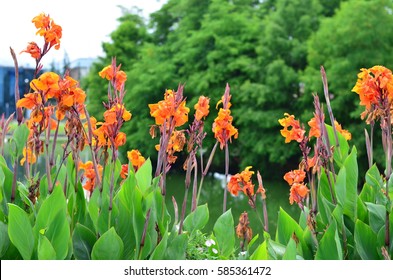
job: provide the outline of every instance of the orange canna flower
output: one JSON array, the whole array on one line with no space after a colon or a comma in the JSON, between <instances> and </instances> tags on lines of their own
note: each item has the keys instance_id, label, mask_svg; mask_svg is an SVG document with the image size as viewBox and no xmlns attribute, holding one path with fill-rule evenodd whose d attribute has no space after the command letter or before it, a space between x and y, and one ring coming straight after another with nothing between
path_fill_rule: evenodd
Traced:
<instances>
[{"instance_id":1,"label":"orange canna flower","mask_svg":"<svg viewBox=\"0 0 393 280\"><path fill-rule=\"evenodd\" d=\"M298 169L299 170L294 170L287 172L284 176L284 180L288 182L289 185L291 185L295 183L302 183L304 180L306 176L306 172L304 170Z\"/></svg>"},{"instance_id":2,"label":"orange canna flower","mask_svg":"<svg viewBox=\"0 0 393 280\"><path fill-rule=\"evenodd\" d=\"M23 157L20 161L20 165L25 165L23 164L27 161L30 164L34 164L36 161L36 156L34 152L30 146L23 148Z\"/></svg>"},{"instance_id":3,"label":"orange canna flower","mask_svg":"<svg viewBox=\"0 0 393 280\"><path fill-rule=\"evenodd\" d=\"M40 94L36 93L27 93L29 94L25 94L25 97L18 100L16 104L16 107L19 108L23 107L27 109L32 109L42 104L42 99Z\"/></svg>"},{"instance_id":4,"label":"orange canna flower","mask_svg":"<svg viewBox=\"0 0 393 280\"><path fill-rule=\"evenodd\" d=\"M62 36L62 30L61 26L57 25L49 16L50 15L44 15L46 14L42 13L34 17L32 21L35 25L35 26L38 30L36 34L44 37L46 43L48 43L50 48L54 46L56 50L60 48L60 40Z\"/></svg>"},{"instance_id":5,"label":"orange canna flower","mask_svg":"<svg viewBox=\"0 0 393 280\"><path fill-rule=\"evenodd\" d=\"M188 117L189 109L186 105L186 101L182 100L178 101L176 97L177 93L172 90L167 90L164 94L164 100L160 101L157 103L148 105L150 109L150 115L155 118L156 125L162 125L166 120L169 126L169 121L172 117L177 128L182 125L188 121Z\"/></svg>"},{"instance_id":6,"label":"orange canna flower","mask_svg":"<svg viewBox=\"0 0 393 280\"><path fill-rule=\"evenodd\" d=\"M30 82L30 86L33 90L38 91L42 91L47 99L54 97L58 97L60 90L59 83L60 79L59 75L53 72L44 72L38 79L34 79Z\"/></svg>"},{"instance_id":7,"label":"orange canna flower","mask_svg":"<svg viewBox=\"0 0 393 280\"><path fill-rule=\"evenodd\" d=\"M200 96L198 102L194 107L195 111L196 109L195 118L198 120L200 120L205 117L209 114L209 106L210 108L209 101L210 103L210 98L204 96Z\"/></svg>"},{"instance_id":8,"label":"orange canna flower","mask_svg":"<svg viewBox=\"0 0 393 280\"><path fill-rule=\"evenodd\" d=\"M341 125L335 120L334 122L336 130L342 134L346 140L351 140L351 134L348 130L342 129Z\"/></svg>"},{"instance_id":9,"label":"orange canna flower","mask_svg":"<svg viewBox=\"0 0 393 280\"><path fill-rule=\"evenodd\" d=\"M133 166L135 170L135 171L140 168L145 161L145 159L141 154L139 151L139 150L134 149L132 150L127 152L127 156L129 160Z\"/></svg>"},{"instance_id":10,"label":"orange canna flower","mask_svg":"<svg viewBox=\"0 0 393 280\"><path fill-rule=\"evenodd\" d=\"M120 132L116 135L115 139L115 143L114 143L116 148L120 147L118 146L123 146L126 142L126 134L124 132Z\"/></svg>"},{"instance_id":11,"label":"orange canna flower","mask_svg":"<svg viewBox=\"0 0 393 280\"><path fill-rule=\"evenodd\" d=\"M360 100L360 105L366 106L366 109L370 110L372 105L376 105L379 106L383 98L388 98L389 104L392 100L393 96L393 78L391 70L383 66L375 66L368 69L362 68L360 73L358 75L358 79L355 85L351 91L358 93Z\"/></svg>"},{"instance_id":12,"label":"orange canna flower","mask_svg":"<svg viewBox=\"0 0 393 280\"><path fill-rule=\"evenodd\" d=\"M237 196L239 191L243 191L246 195L250 197L250 196L254 195L254 186L251 181L251 178L254 173L254 171L250 171L251 167L253 166L248 166L240 173L233 175L227 185L228 190L232 195Z\"/></svg>"},{"instance_id":13,"label":"orange canna flower","mask_svg":"<svg viewBox=\"0 0 393 280\"><path fill-rule=\"evenodd\" d=\"M115 84L115 88L118 90L120 90L124 84L127 79L127 76L125 72L120 70L120 66L116 68L112 65L110 65L105 67L99 72L99 76L104 79L106 79L113 82Z\"/></svg>"},{"instance_id":14,"label":"orange canna flower","mask_svg":"<svg viewBox=\"0 0 393 280\"><path fill-rule=\"evenodd\" d=\"M37 59L41 58L41 50L38 45L34 42L29 42L26 48L26 49L20 52L21 53L26 52L24 53L29 53L33 58Z\"/></svg>"},{"instance_id":15,"label":"orange canna flower","mask_svg":"<svg viewBox=\"0 0 393 280\"><path fill-rule=\"evenodd\" d=\"M309 138L310 138L314 136L317 138L319 138L321 136L321 132L320 123L318 122L317 121L315 117L313 117L308 123L309 127L310 125Z\"/></svg>"},{"instance_id":16,"label":"orange canna flower","mask_svg":"<svg viewBox=\"0 0 393 280\"><path fill-rule=\"evenodd\" d=\"M305 184L299 183L294 183L291 187L290 191L290 195L289 200L291 205L294 203L292 202L301 203L304 198L306 197L309 192L309 190Z\"/></svg>"},{"instance_id":17,"label":"orange canna flower","mask_svg":"<svg viewBox=\"0 0 393 280\"><path fill-rule=\"evenodd\" d=\"M300 124L298 120L295 120L294 115L289 115L288 113L284 113L285 118L279 119L280 126L281 124L284 128L280 131L282 136L285 137L285 143L289 143L290 141L294 140L300 143L304 138L305 130L300 127ZM291 127L291 129L287 128Z\"/></svg>"},{"instance_id":18,"label":"orange canna flower","mask_svg":"<svg viewBox=\"0 0 393 280\"><path fill-rule=\"evenodd\" d=\"M128 164L123 164L121 167L121 171L120 175L122 179L126 179L128 175Z\"/></svg>"},{"instance_id":19,"label":"orange canna flower","mask_svg":"<svg viewBox=\"0 0 393 280\"><path fill-rule=\"evenodd\" d=\"M86 182L84 183L83 188L91 192L92 191L94 190L95 185L96 173L94 169L94 166L92 161L87 161L86 163L80 162L79 161L78 167L79 169L84 170L84 177L86 178ZM99 164L98 163L98 168L99 176L102 177L103 167Z\"/></svg>"},{"instance_id":20,"label":"orange canna flower","mask_svg":"<svg viewBox=\"0 0 393 280\"><path fill-rule=\"evenodd\" d=\"M217 118L215 119L213 124L212 129L214 133L214 137L218 140L220 144L220 148L223 149L226 144L227 144L228 140L231 141L232 135L236 140L238 136L238 131L232 124L233 118L231 115L231 110L227 109L220 108Z\"/></svg>"}]
</instances>

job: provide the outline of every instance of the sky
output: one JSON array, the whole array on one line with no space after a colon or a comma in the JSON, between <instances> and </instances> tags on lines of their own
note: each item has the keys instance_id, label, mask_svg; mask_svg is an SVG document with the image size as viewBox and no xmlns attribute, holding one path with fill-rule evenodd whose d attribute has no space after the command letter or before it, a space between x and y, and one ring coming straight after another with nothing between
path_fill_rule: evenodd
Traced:
<instances>
[{"instance_id":1,"label":"sky","mask_svg":"<svg viewBox=\"0 0 393 280\"><path fill-rule=\"evenodd\" d=\"M121 5L127 8L137 7L143 10L143 16L147 18L149 14L159 9L167 0L11 0L1 6L0 13L0 65L5 65L12 66L13 62L10 53L10 47L12 47L17 55L19 66L28 66L35 67L35 61L28 53L19 53L26 48L28 42L36 42L39 46L43 46L43 38L35 34L37 30L31 20L37 15L43 12L50 15L54 22L62 27L63 31L63 36L61 40L61 45L59 50L52 49L42 60L44 65L49 65L53 60L62 61L65 53L66 52L71 62L79 58L93 58L104 54L101 47L102 43L110 41L109 34L117 28L118 24L117 20L121 15L121 9L117 6Z\"/></svg>"}]
</instances>

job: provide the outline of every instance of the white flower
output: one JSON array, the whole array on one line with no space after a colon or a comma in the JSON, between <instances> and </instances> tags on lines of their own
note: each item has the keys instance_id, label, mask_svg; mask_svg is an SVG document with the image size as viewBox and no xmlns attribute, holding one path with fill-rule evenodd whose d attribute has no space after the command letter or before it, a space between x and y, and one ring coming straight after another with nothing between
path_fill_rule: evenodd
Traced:
<instances>
[{"instance_id":1,"label":"white flower","mask_svg":"<svg viewBox=\"0 0 393 280\"><path fill-rule=\"evenodd\" d=\"M205 244L207 247L211 247L211 246L216 244L214 240L213 239L209 239L207 240L206 240Z\"/></svg>"},{"instance_id":2,"label":"white flower","mask_svg":"<svg viewBox=\"0 0 393 280\"><path fill-rule=\"evenodd\" d=\"M212 251L214 254L218 254L218 250L214 248L213 247Z\"/></svg>"}]
</instances>

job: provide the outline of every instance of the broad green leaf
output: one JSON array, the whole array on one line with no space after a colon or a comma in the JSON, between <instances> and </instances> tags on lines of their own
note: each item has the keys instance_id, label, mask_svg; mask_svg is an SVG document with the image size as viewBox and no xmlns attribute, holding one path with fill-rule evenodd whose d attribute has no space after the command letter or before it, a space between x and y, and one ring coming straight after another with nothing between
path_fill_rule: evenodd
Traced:
<instances>
[{"instance_id":1,"label":"broad green leaf","mask_svg":"<svg viewBox=\"0 0 393 280\"><path fill-rule=\"evenodd\" d=\"M215 224L213 229L215 237L216 237L219 249L220 255L225 256L223 257L228 257L232 254L234 250L235 240L234 221L230 208L229 210L222 214L217 220Z\"/></svg>"},{"instance_id":2,"label":"broad green leaf","mask_svg":"<svg viewBox=\"0 0 393 280\"><path fill-rule=\"evenodd\" d=\"M68 250L68 244L70 237L70 229L69 224L67 218L67 206L65 197L62 188L58 186L54 188L52 194L45 199L38 212L35 225L33 229L36 237L38 239L40 232L44 231L46 236L52 245L56 252L57 259L63 260L67 256Z\"/></svg>"},{"instance_id":3,"label":"broad green leaf","mask_svg":"<svg viewBox=\"0 0 393 280\"><path fill-rule=\"evenodd\" d=\"M152 167L151 162L149 157L145 162L138 170L135 174L135 177L137 181L138 186L143 194L145 194L145 193L151 185L152 181Z\"/></svg>"},{"instance_id":4,"label":"broad green leaf","mask_svg":"<svg viewBox=\"0 0 393 280\"><path fill-rule=\"evenodd\" d=\"M150 259L153 260L162 260L164 257L165 252L167 248L168 240L168 231L165 231L165 232L160 242L155 248L151 255Z\"/></svg>"},{"instance_id":5,"label":"broad green leaf","mask_svg":"<svg viewBox=\"0 0 393 280\"><path fill-rule=\"evenodd\" d=\"M359 195L359 198L364 202L369 202L374 203L376 198L374 190L369 184L365 183Z\"/></svg>"},{"instance_id":6,"label":"broad green leaf","mask_svg":"<svg viewBox=\"0 0 393 280\"><path fill-rule=\"evenodd\" d=\"M164 259L171 260L184 260L186 256L186 250L187 246L188 238L186 234L182 234L174 237L167 245L167 249L165 254ZM170 233L173 234L175 233Z\"/></svg>"},{"instance_id":7,"label":"broad green leaf","mask_svg":"<svg viewBox=\"0 0 393 280\"><path fill-rule=\"evenodd\" d=\"M191 213L185 218L184 223L184 228L186 231L190 231L201 230L204 228L207 223L209 219L209 212L207 204L197 206L196 210Z\"/></svg>"},{"instance_id":8,"label":"broad green leaf","mask_svg":"<svg viewBox=\"0 0 393 280\"><path fill-rule=\"evenodd\" d=\"M382 205L371 203L365 202L366 206L369 211L369 224L374 233L378 233L381 228L381 227L385 226L386 210L386 208Z\"/></svg>"},{"instance_id":9,"label":"broad green leaf","mask_svg":"<svg viewBox=\"0 0 393 280\"><path fill-rule=\"evenodd\" d=\"M319 243L318 249L316 253L315 259L320 260L342 260L343 258L343 254L341 245L337 230L336 222L332 222L322 237Z\"/></svg>"},{"instance_id":10,"label":"broad green leaf","mask_svg":"<svg viewBox=\"0 0 393 280\"><path fill-rule=\"evenodd\" d=\"M8 204L9 208L8 234L11 241L22 255L23 259L27 260L31 259L34 247L34 237L32 227L29 219L27 213L17 206L13 204Z\"/></svg>"},{"instance_id":11,"label":"broad green leaf","mask_svg":"<svg viewBox=\"0 0 393 280\"><path fill-rule=\"evenodd\" d=\"M349 150L349 146L347 141L341 133L337 131L337 135L339 143L339 147L337 147L336 139L334 133L333 129L331 125L326 125L327 130L330 143L331 146L335 146L334 151L334 161L341 167L348 155Z\"/></svg>"},{"instance_id":12,"label":"broad green leaf","mask_svg":"<svg viewBox=\"0 0 393 280\"><path fill-rule=\"evenodd\" d=\"M354 221L357 219L356 214L357 200L358 174L357 155L357 151L355 146L353 146L352 150L348 157L345 160L344 165L346 169L346 183L345 202L343 208L344 214L348 216Z\"/></svg>"},{"instance_id":13,"label":"broad green leaf","mask_svg":"<svg viewBox=\"0 0 393 280\"><path fill-rule=\"evenodd\" d=\"M72 237L73 250L75 259L80 260L90 260L91 258L91 252L94 245L97 239L96 238L95 234L88 228L81 224L77 223L74 230Z\"/></svg>"},{"instance_id":14,"label":"broad green leaf","mask_svg":"<svg viewBox=\"0 0 393 280\"><path fill-rule=\"evenodd\" d=\"M39 261L40 260L55 260L56 258L56 254L55 250L52 245L50 241L48 240L46 236L40 234L39 236L37 252Z\"/></svg>"},{"instance_id":15,"label":"broad green leaf","mask_svg":"<svg viewBox=\"0 0 393 280\"><path fill-rule=\"evenodd\" d=\"M24 148L26 144L30 131L26 124L22 124L17 126L11 139L15 144L16 150L14 156L17 157L21 156Z\"/></svg>"},{"instance_id":16,"label":"broad green leaf","mask_svg":"<svg viewBox=\"0 0 393 280\"><path fill-rule=\"evenodd\" d=\"M95 228L96 233L98 233L98 220L100 207L99 203L100 195L100 191L97 187L93 192L89 200L88 205L88 212Z\"/></svg>"},{"instance_id":17,"label":"broad green leaf","mask_svg":"<svg viewBox=\"0 0 393 280\"><path fill-rule=\"evenodd\" d=\"M2 196L3 194L4 203L10 202L11 198L12 186L13 176L13 172L10 170L5 162L1 161L0 164L0 170L1 168L2 172L0 175L3 179L0 182L0 188L3 192ZM5 207L4 212L5 214L9 213L6 211L8 211L7 207ZM0 158L4 158L1 155Z\"/></svg>"},{"instance_id":18,"label":"broad green leaf","mask_svg":"<svg viewBox=\"0 0 393 280\"><path fill-rule=\"evenodd\" d=\"M8 226L2 222L0 220L0 257L1 259L8 249L10 245L10 240L8 234Z\"/></svg>"},{"instance_id":19,"label":"broad green leaf","mask_svg":"<svg viewBox=\"0 0 393 280\"><path fill-rule=\"evenodd\" d=\"M375 163L366 173L366 183L370 185L373 188L375 196L375 202L378 204L385 204L386 202L386 197L384 193L385 185L381 175Z\"/></svg>"},{"instance_id":20,"label":"broad green leaf","mask_svg":"<svg viewBox=\"0 0 393 280\"><path fill-rule=\"evenodd\" d=\"M346 200L346 170L345 166L342 166L340 169L336 179L335 187L335 191L338 204L342 206L345 204Z\"/></svg>"},{"instance_id":21,"label":"broad green leaf","mask_svg":"<svg viewBox=\"0 0 393 280\"><path fill-rule=\"evenodd\" d=\"M359 220L357 220L355 226L355 230L354 234L355 242L356 249L363 260L375 260L379 258L377 251L377 234L374 233L370 226L366 224Z\"/></svg>"},{"instance_id":22,"label":"broad green leaf","mask_svg":"<svg viewBox=\"0 0 393 280\"><path fill-rule=\"evenodd\" d=\"M122 259L123 253L123 242L116 232L114 228L112 227L100 237L93 246L91 256L93 260L118 260Z\"/></svg>"},{"instance_id":23,"label":"broad green leaf","mask_svg":"<svg viewBox=\"0 0 393 280\"><path fill-rule=\"evenodd\" d=\"M291 238L288 243L284 254L282 259L285 260L295 260L296 258L297 253L296 250L296 242Z\"/></svg>"},{"instance_id":24,"label":"broad green leaf","mask_svg":"<svg viewBox=\"0 0 393 280\"><path fill-rule=\"evenodd\" d=\"M276 241L284 245L288 243L293 234L295 233L298 238L302 236L303 236L303 231L301 227L296 222L288 213L286 213L284 209L280 208L278 215L278 219L276 233Z\"/></svg>"},{"instance_id":25,"label":"broad green leaf","mask_svg":"<svg viewBox=\"0 0 393 280\"><path fill-rule=\"evenodd\" d=\"M250 257L250 260L267 260L269 259L268 254L267 244L267 240L266 240L261 244L260 244Z\"/></svg>"}]
</instances>

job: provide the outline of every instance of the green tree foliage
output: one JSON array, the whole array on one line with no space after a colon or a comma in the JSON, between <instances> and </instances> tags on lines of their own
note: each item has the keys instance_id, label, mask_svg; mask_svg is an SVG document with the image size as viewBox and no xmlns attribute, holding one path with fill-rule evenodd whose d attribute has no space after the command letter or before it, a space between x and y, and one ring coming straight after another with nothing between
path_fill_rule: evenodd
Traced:
<instances>
[{"instance_id":1,"label":"green tree foliage","mask_svg":"<svg viewBox=\"0 0 393 280\"><path fill-rule=\"evenodd\" d=\"M364 147L364 122L359 118L363 108L359 106L359 99L356 93L350 91L356 83L357 75L361 68L367 68L377 65L383 65L391 69L393 65L393 30L386 26L393 26L393 5L391 1L380 0L376 1L364 1L352 0L342 4L333 17L323 19L317 32L312 35L308 45L308 66L304 73L303 79L305 86L305 91L300 103L305 104L311 101L311 92L318 92L322 96L323 90L319 72L320 64L326 68L329 84L329 90L333 97L332 106L335 116L340 123L353 134L353 143L358 147ZM360 149L359 156L365 157L365 149ZM313 108L309 107L304 114L308 116ZM304 104L301 108L307 108ZM359 162L366 162L365 159ZM376 142L379 147L380 142ZM378 149L377 153L376 160L378 157Z\"/></svg>"}]
</instances>

